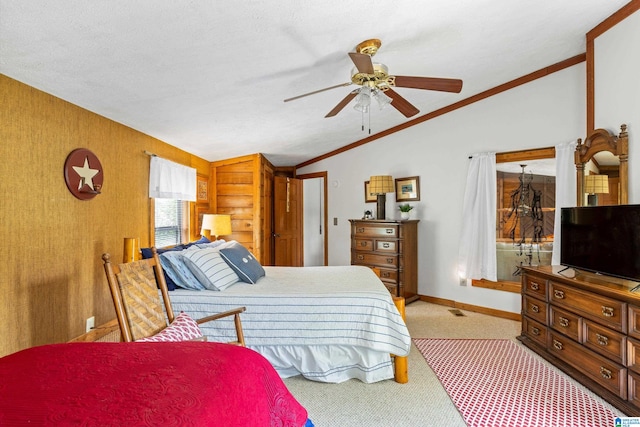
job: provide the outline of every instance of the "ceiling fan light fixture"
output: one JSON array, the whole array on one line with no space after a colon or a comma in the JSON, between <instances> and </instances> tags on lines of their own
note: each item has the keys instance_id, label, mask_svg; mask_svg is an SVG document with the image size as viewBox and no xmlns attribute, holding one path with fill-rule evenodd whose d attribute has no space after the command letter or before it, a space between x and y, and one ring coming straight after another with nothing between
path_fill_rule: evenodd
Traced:
<instances>
[{"instance_id":1,"label":"ceiling fan light fixture","mask_svg":"<svg viewBox=\"0 0 640 427\"><path fill-rule=\"evenodd\" d=\"M369 112L369 108L371 103L371 90L368 86L364 86L358 90L358 94L355 99L357 103L353 106L355 110L360 112L365 113Z\"/></svg>"},{"instance_id":2,"label":"ceiling fan light fixture","mask_svg":"<svg viewBox=\"0 0 640 427\"><path fill-rule=\"evenodd\" d=\"M393 101L390 97L386 95L383 91L379 89L375 89L373 93L373 97L375 98L378 103L379 109L381 110L383 109Z\"/></svg>"}]
</instances>

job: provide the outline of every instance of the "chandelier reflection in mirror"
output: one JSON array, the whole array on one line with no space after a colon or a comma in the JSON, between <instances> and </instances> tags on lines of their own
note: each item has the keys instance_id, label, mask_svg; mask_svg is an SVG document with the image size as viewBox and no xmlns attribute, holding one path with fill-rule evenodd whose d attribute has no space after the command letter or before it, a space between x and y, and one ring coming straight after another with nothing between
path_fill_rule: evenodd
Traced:
<instances>
[{"instance_id":1,"label":"chandelier reflection in mirror","mask_svg":"<svg viewBox=\"0 0 640 427\"><path fill-rule=\"evenodd\" d=\"M514 244L517 252L516 264L513 268L512 276L520 276L522 265L530 266L541 263L540 254L540 245L544 238L544 213L542 207L542 191L537 189L532 185L533 173L526 174L525 169L526 165L520 165L522 171L519 177L519 185L510 193L510 205L501 220L507 228L508 235Z\"/></svg>"}]
</instances>

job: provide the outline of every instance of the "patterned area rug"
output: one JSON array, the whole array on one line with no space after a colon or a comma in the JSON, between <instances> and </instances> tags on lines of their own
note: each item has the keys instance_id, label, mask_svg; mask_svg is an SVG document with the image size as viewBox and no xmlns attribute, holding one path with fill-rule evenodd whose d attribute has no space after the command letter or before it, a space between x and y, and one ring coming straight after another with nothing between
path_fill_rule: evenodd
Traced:
<instances>
[{"instance_id":1,"label":"patterned area rug","mask_svg":"<svg viewBox=\"0 0 640 427\"><path fill-rule=\"evenodd\" d=\"M482 339L413 339L416 345L443 385L469 427L613 427L615 415L611 409L593 398L594 395L554 368L546 364L538 357L524 349L521 345L510 340Z\"/></svg>"}]
</instances>

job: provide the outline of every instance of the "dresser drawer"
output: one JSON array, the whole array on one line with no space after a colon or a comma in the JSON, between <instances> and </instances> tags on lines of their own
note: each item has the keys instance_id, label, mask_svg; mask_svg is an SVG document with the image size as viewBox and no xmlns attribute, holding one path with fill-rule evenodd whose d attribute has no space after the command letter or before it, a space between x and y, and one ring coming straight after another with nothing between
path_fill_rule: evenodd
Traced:
<instances>
[{"instance_id":1,"label":"dresser drawer","mask_svg":"<svg viewBox=\"0 0 640 427\"><path fill-rule=\"evenodd\" d=\"M374 241L371 239L353 239L353 249L357 250L358 251L366 251L370 252L373 251L374 245Z\"/></svg>"},{"instance_id":2,"label":"dresser drawer","mask_svg":"<svg viewBox=\"0 0 640 427\"><path fill-rule=\"evenodd\" d=\"M548 349L550 353L556 356L583 373L603 387L614 393L623 399L627 398L627 369L574 342L569 338L550 330L550 340Z\"/></svg>"},{"instance_id":3,"label":"dresser drawer","mask_svg":"<svg viewBox=\"0 0 640 427\"><path fill-rule=\"evenodd\" d=\"M522 310L524 315L529 317L543 324L547 324L547 304L543 301L530 297L526 295L523 295Z\"/></svg>"},{"instance_id":4,"label":"dresser drawer","mask_svg":"<svg viewBox=\"0 0 640 427\"><path fill-rule=\"evenodd\" d=\"M384 282L383 283L389 292L392 296L402 296L402 291L398 285L390 283Z\"/></svg>"},{"instance_id":5,"label":"dresser drawer","mask_svg":"<svg viewBox=\"0 0 640 427\"><path fill-rule=\"evenodd\" d=\"M381 225L369 224L364 225L354 225L354 237L358 238L366 236L369 237L398 237L398 225L379 224Z\"/></svg>"},{"instance_id":6,"label":"dresser drawer","mask_svg":"<svg viewBox=\"0 0 640 427\"><path fill-rule=\"evenodd\" d=\"M627 329L626 319L627 311L626 303L614 299L580 290L572 287L559 284L549 280L548 286L549 294L548 298L549 302L561 306L575 309L585 317L592 319L611 328L625 333Z\"/></svg>"},{"instance_id":7,"label":"dresser drawer","mask_svg":"<svg viewBox=\"0 0 640 427\"><path fill-rule=\"evenodd\" d=\"M640 407L640 375L634 372L628 371L628 399L634 406Z\"/></svg>"},{"instance_id":8,"label":"dresser drawer","mask_svg":"<svg viewBox=\"0 0 640 427\"><path fill-rule=\"evenodd\" d=\"M640 307L632 305L628 305L628 335L640 339Z\"/></svg>"},{"instance_id":9,"label":"dresser drawer","mask_svg":"<svg viewBox=\"0 0 640 427\"><path fill-rule=\"evenodd\" d=\"M398 245L398 241L397 241L376 240L375 243L375 251L380 252L384 252L397 253L399 248Z\"/></svg>"},{"instance_id":10,"label":"dresser drawer","mask_svg":"<svg viewBox=\"0 0 640 427\"><path fill-rule=\"evenodd\" d=\"M640 375L640 341L632 338L627 338L627 365L629 369L634 371Z\"/></svg>"},{"instance_id":11,"label":"dresser drawer","mask_svg":"<svg viewBox=\"0 0 640 427\"><path fill-rule=\"evenodd\" d=\"M380 278L383 282L392 283L398 283L398 274L397 270L387 269L381 268L380 271Z\"/></svg>"},{"instance_id":12,"label":"dresser drawer","mask_svg":"<svg viewBox=\"0 0 640 427\"><path fill-rule=\"evenodd\" d=\"M579 342L582 340L582 318L579 316L567 311L557 308L552 305L549 309L550 322L550 326L554 329L566 335Z\"/></svg>"},{"instance_id":13,"label":"dresser drawer","mask_svg":"<svg viewBox=\"0 0 640 427\"><path fill-rule=\"evenodd\" d=\"M547 344L547 335L548 337L547 327L540 323L525 316L522 319L522 330L524 334L545 348Z\"/></svg>"},{"instance_id":14,"label":"dresser drawer","mask_svg":"<svg viewBox=\"0 0 640 427\"><path fill-rule=\"evenodd\" d=\"M541 278L537 276L526 274L523 281L524 291L528 294L534 296L539 299L543 300L547 300L547 280Z\"/></svg>"},{"instance_id":15,"label":"dresser drawer","mask_svg":"<svg viewBox=\"0 0 640 427\"><path fill-rule=\"evenodd\" d=\"M394 255L382 255L371 253L357 252L354 254L352 254L352 264L367 265L385 266L391 268L398 267L398 257Z\"/></svg>"},{"instance_id":16,"label":"dresser drawer","mask_svg":"<svg viewBox=\"0 0 640 427\"><path fill-rule=\"evenodd\" d=\"M587 347L620 364L626 365L626 336L620 333L604 327L594 322L584 319L584 339L583 344Z\"/></svg>"}]
</instances>

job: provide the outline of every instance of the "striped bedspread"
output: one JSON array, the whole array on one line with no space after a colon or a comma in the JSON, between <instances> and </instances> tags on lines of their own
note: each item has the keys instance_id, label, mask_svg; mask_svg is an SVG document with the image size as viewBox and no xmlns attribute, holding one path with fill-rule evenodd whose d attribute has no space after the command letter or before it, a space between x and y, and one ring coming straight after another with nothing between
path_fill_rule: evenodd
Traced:
<instances>
[{"instance_id":1,"label":"striped bedspread","mask_svg":"<svg viewBox=\"0 0 640 427\"><path fill-rule=\"evenodd\" d=\"M244 305L248 309L241 316L246 344L250 347L277 346L353 346L403 356L409 353L411 339L408 331L386 288L369 268L358 266L330 267L265 267L266 275L255 284L237 283L224 291L205 291L175 290L170 295L174 312L183 311L196 318ZM235 335L232 319L210 322L201 326L205 335L212 341L233 340Z\"/></svg>"}]
</instances>

